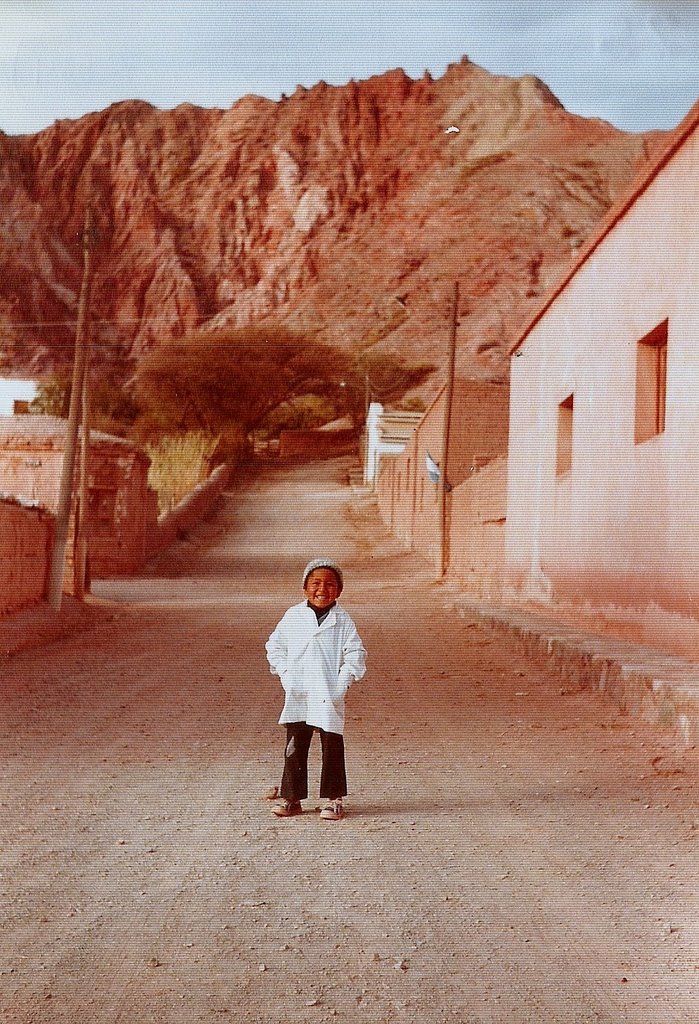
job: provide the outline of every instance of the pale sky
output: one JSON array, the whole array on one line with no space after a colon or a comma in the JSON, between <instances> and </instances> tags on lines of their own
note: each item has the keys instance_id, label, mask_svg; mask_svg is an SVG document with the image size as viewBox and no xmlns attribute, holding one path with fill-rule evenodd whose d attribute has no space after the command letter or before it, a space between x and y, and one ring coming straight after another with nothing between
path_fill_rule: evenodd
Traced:
<instances>
[{"instance_id":1,"label":"pale sky","mask_svg":"<svg viewBox=\"0 0 699 1024\"><path fill-rule=\"evenodd\" d=\"M0 0L0 130L11 133L36 131L60 118L76 118L124 99L144 99L163 109L189 102L205 107L227 108L248 92L276 99L301 84L308 88L321 79L337 85L399 67L415 78L428 68L436 78L463 54L489 71L510 75L535 74L548 85L570 112L603 118L627 130L674 127L699 97L699 0L576 0L543 2L487 0L227 0Z\"/></svg>"}]
</instances>

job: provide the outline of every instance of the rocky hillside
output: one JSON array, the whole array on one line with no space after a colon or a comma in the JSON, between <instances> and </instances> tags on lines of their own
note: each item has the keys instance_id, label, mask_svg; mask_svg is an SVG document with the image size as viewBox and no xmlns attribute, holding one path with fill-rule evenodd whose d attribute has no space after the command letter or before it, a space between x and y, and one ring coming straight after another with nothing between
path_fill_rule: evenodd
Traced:
<instances>
[{"instance_id":1,"label":"rocky hillside","mask_svg":"<svg viewBox=\"0 0 699 1024\"><path fill-rule=\"evenodd\" d=\"M27 137L0 136L0 343L7 366L42 370L69 356L81 274L80 236L86 201L93 194L100 228L93 305L102 357L116 350L138 355L196 326L243 325L269 318L314 332L323 339L355 350L374 345L399 351L412 360L442 362L447 341L451 282L457 277L462 288L459 369L477 375L505 375L507 350L514 332L644 162L655 139L621 132L604 122L571 116L538 79L496 77L463 59L438 79L412 80L399 70L337 88L321 83L275 102L249 95L225 111L184 105L164 112L142 102L125 102Z\"/></svg>"}]
</instances>

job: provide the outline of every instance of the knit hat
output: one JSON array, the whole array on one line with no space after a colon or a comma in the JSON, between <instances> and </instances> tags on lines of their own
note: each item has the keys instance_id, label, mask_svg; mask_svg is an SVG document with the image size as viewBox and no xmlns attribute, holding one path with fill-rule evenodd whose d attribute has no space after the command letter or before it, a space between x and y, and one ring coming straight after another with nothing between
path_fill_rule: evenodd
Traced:
<instances>
[{"instance_id":1,"label":"knit hat","mask_svg":"<svg viewBox=\"0 0 699 1024\"><path fill-rule=\"evenodd\" d=\"M343 574L341 568L333 560L326 558L317 558L310 561L305 567L303 575L303 587L305 588L308 577L314 570L322 568L328 569L334 572L337 577L339 586L339 593L343 588Z\"/></svg>"}]
</instances>

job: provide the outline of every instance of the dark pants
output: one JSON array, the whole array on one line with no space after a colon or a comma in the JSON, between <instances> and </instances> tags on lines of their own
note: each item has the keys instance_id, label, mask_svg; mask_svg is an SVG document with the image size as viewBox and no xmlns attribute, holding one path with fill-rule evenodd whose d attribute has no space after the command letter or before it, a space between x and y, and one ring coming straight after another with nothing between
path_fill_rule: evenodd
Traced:
<instances>
[{"instance_id":1,"label":"dark pants","mask_svg":"<svg viewBox=\"0 0 699 1024\"><path fill-rule=\"evenodd\" d=\"M308 797L308 777L307 766L309 749L314 731L318 732L320 736L322 756L322 764L320 784L320 797L332 800L345 796L347 792L343 736L310 726L303 721L286 724L287 737L283 775L280 794L282 798L291 802L298 802Z\"/></svg>"}]
</instances>

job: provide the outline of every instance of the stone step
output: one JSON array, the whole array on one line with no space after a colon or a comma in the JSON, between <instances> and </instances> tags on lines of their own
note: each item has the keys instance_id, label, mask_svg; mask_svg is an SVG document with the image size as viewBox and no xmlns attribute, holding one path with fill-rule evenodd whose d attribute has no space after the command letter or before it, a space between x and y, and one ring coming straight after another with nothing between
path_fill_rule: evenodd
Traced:
<instances>
[{"instance_id":1,"label":"stone step","mask_svg":"<svg viewBox=\"0 0 699 1024\"><path fill-rule=\"evenodd\" d=\"M613 700L622 711L655 725L672 734L684 749L694 748L699 742L699 664L640 644L598 636L550 621L544 617L514 609L489 607L460 596L449 601L449 606L463 618L470 617L491 628L505 632L519 641L525 653L545 654L559 671L562 680L580 689L596 690Z\"/></svg>"}]
</instances>

